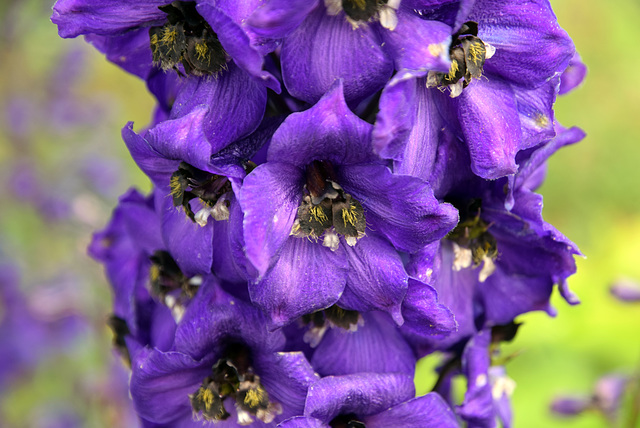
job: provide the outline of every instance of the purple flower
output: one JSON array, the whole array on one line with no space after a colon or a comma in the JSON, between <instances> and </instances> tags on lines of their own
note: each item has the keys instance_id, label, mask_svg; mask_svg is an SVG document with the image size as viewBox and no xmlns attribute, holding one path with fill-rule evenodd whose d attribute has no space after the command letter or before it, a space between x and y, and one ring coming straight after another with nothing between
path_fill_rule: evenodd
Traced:
<instances>
[{"instance_id":1,"label":"purple flower","mask_svg":"<svg viewBox=\"0 0 640 428\"><path fill-rule=\"evenodd\" d=\"M389 312L397 322L401 322L400 305L406 292L408 279L398 251L414 252L442 236L455 224L456 216L451 206L437 203L428 184L416 178L393 176L373 153L370 144L371 125L361 120L348 110L342 95L342 86L339 81L315 106L305 112L291 114L274 134L267 155L267 161L248 174L237 197L244 213L244 236L247 258L257 268L258 276L249 289L252 301L268 313L276 325L283 325L298 317L330 306L338 302L344 309L367 311L375 309Z\"/></svg>"},{"instance_id":2,"label":"purple flower","mask_svg":"<svg viewBox=\"0 0 640 428\"><path fill-rule=\"evenodd\" d=\"M459 426L454 414L438 394L432 393L421 397L413 398L415 394L412 377L402 374L359 373L346 376L329 376L316 381L309 389L304 409L304 416L298 416L285 421L277 427L282 428L317 428L341 426L376 428L399 426L410 428L426 428L431 427L446 428Z\"/></svg>"},{"instance_id":3,"label":"purple flower","mask_svg":"<svg viewBox=\"0 0 640 428\"><path fill-rule=\"evenodd\" d=\"M254 12L248 19L248 27L261 38L282 40L281 55L283 79L288 91L295 97L311 103L317 102L337 78L343 79L345 99L351 104L355 104L383 88L394 69L435 70L447 71L450 63L442 44L447 44L452 31L450 25L435 19L425 19L414 10L433 6L433 2L398 0L384 2L367 0L359 3L329 0L323 1L296 1L270 0ZM438 7L446 2L435 2Z\"/></svg>"},{"instance_id":4,"label":"purple flower","mask_svg":"<svg viewBox=\"0 0 640 428\"><path fill-rule=\"evenodd\" d=\"M555 136L552 105L555 100L560 75L566 68L574 52L572 41L558 25L547 1L528 2L525 6L504 1L476 1L466 18L467 22L456 29L449 49L452 67L447 75L438 71L422 72L400 70L383 91L374 136L374 147L382 157L412 163L417 171L411 171L407 164L401 172L419 176L422 163L432 161L436 156L438 144L448 133L467 144L472 172L485 179L493 179L516 173L516 155L521 151L538 145ZM446 96L447 90L453 98Z\"/></svg>"},{"instance_id":5,"label":"purple flower","mask_svg":"<svg viewBox=\"0 0 640 428\"><path fill-rule=\"evenodd\" d=\"M133 189L121 197L109 223L105 229L94 234L93 239L88 250L91 256L103 264L114 295L113 313L108 322L114 333L114 344L127 362L139 348L148 345L166 350L173 342L173 333L176 323L170 309L178 317L184 310L184 301L175 299L177 292L179 296L185 286L186 292L191 293L189 279L185 277L165 249L160 232L160 220L153 207L153 197L146 198ZM150 285L155 285L155 299L151 294ZM173 299L165 300L166 295L171 295Z\"/></svg>"},{"instance_id":6,"label":"purple flower","mask_svg":"<svg viewBox=\"0 0 640 428\"><path fill-rule=\"evenodd\" d=\"M640 284L634 281L627 279L620 279L610 286L610 293L620 301L625 302L640 302Z\"/></svg>"},{"instance_id":7,"label":"purple flower","mask_svg":"<svg viewBox=\"0 0 640 428\"><path fill-rule=\"evenodd\" d=\"M145 348L136 355L132 364L131 392L137 411L142 418L152 423L168 426L202 426L199 420L218 421L225 426L245 425L253 420L258 419L265 423L282 420L302 412L308 387L317 377L301 352L280 352L286 344L282 332L270 332L265 331L266 320L262 314L251 306L224 293L213 280L201 287L177 328L174 345L167 352L154 348Z\"/></svg>"},{"instance_id":8,"label":"purple flower","mask_svg":"<svg viewBox=\"0 0 640 428\"><path fill-rule=\"evenodd\" d=\"M457 227L440 242L439 248L430 248L412 257L407 267L409 274L417 278L423 278L438 291L439 302L449 307L455 315L459 331L442 340L424 339L426 347L421 350L426 353L435 348L446 349L461 339L473 335L478 327L507 324L520 314L534 310L544 310L551 314L556 313L549 303L553 286L558 284L559 292L573 305L579 301L568 289L565 279L576 271L573 256L580 254L575 245L542 219L542 197L532 192L540 184L545 160L560 147L580 140L585 134L576 128L563 132L536 151L524 153L518 172L512 180L486 181L464 172L464 157L450 156L439 161L450 164L436 166L435 171L456 171L461 179L460 183L433 183L442 190L447 189L444 198L459 208L461 220ZM505 201L506 188L512 189L512 196Z\"/></svg>"}]
</instances>

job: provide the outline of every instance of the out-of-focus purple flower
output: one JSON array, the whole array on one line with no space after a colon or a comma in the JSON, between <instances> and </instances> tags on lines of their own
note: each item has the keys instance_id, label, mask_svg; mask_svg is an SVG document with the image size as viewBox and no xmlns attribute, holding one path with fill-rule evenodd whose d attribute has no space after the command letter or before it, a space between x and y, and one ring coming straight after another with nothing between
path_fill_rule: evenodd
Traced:
<instances>
[{"instance_id":1,"label":"out-of-focus purple flower","mask_svg":"<svg viewBox=\"0 0 640 428\"><path fill-rule=\"evenodd\" d=\"M304 414L285 421L277 427L282 428L324 428L340 426L376 428L394 427L417 428L454 428L459 426L453 412L437 393L431 393L414 399L415 392L412 377L402 374L359 373L345 376L329 376L316 381L309 389L304 408Z\"/></svg>"},{"instance_id":2,"label":"out-of-focus purple flower","mask_svg":"<svg viewBox=\"0 0 640 428\"><path fill-rule=\"evenodd\" d=\"M564 395L556 397L551 404L551 409L557 416L570 417L575 416L587 410L595 410L601 412L613 426L618 421L621 406L629 381L629 377L621 374L609 374L598 379L591 395Z\"/></svg>"},{"instance_id":3,"label":"out-of-focus purple flower","mask_svg":"<svg viewBox=\"0 0 640 428\"><path fill-rule=\"evenodd\" d=\"M82 330L83 320L76 314L71 314L66 312L56 313L49 311L45 314L40 314L29 305L28 298L20 291L18 270L13 264L2 261L0 265L0 350L0 393L22 374L31 370L43 359L55 353L65 353L65 348Z\"/></svg>"},{"instance_id":4,"label":"out-of-focus purple flower","mask_svg":"<svg viewBox=\"0 0 640 428\"><path fill-rule=\"evenodd\" d=\"M610 291L613 296L619 300L623 302L640 302L640 285L638 282L628 279L621 279L613 283L610 287Z\"/></svg>"},{"instance_id":5,"label":"out-of-focus purple flower","mask_svg":"<svg viewBox=\"0 0 640 428\"><path fill-rule=\"evenodd\" d=\"M374 135L374 147L382 157L399 161L403 159L418 164L431 161L436 155L443 131L464 142L470 155L469 163L474 174L486 179L494 179L516 173L516 155L521 151L538 145L555 136L552 106L556 96L560 73L565 70L574 52L573 42L559 26L547 1L528 2L526 6L505 1L476 1L450 46L452 68L449 74L400 70L383 90ZM474 49L482 51L477 60L471 60L475 55L463 54ZM444 88L449 90L452 98L441 92ZM464 70L472 75L465 77ZM487 79L478 79L480 74Z\"/></svg>"},{"instance_id":6,"label":"out-of-focus purple flower","mask_svg":"<svg viewBox=\"0 0 640 428\"><path fill-rule=\"evenodd\" d=\"M361 120L349 110L343 98L341 81L337 83L312 109L290 115L274 134L270 144L266 162L248 174L237 197L244 213L244 237L247 257L258 271L258 276L249 289L252 301L268 313L276 325L283 325L298 317L338 303L341 308L359 311L380 310L389 312L397 322L402 323L400 307L407 288L408 279L398 251L414 252L444 235L456 222L456 214L450 205L437 203L426 182L410 177L393 175L373 153L370 145L371 125Z\"/></svg>"}]
</instances>

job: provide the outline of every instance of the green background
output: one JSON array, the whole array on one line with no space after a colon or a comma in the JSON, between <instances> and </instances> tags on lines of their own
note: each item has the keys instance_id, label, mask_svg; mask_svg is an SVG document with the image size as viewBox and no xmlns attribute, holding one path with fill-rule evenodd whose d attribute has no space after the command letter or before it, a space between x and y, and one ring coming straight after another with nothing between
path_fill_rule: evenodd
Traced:
<instances>
[{"instance_id":1,"label":"green background","mask_svg":"<svg viewBox=\"0 0 640 428\"><path fill-rule=\"evenodd\" d=\"M583 303L572 308L556 295L552 301L559 312L555 319L538 312L520 317L524 324L516 340L502 349L504 354L519 353L506 367L517 385L513 398L516 428L558 427L585 428L607 426L601 416L593 412L571 419L559 419L548 412L549 403L555 395L565 393L589 393L598 377L613 372L637 376L640 368L640 304L623 304L611 298L607 287L622 276L640 282L640 123L639 112L640 87L635 80L640 64L635 43L640 40L640 6L637 0L598 1L556 0L551 2L561 25L569 32L589 69L586 82L574 92L557 100L556 117L563 125L583 127L588 137L582 142L559 151L549 162L548 178L541 191L545 198L545 218L579 246L587 258L578 260L578 272L568 283ZM22 148L8 130L0 130L0 177L6 182L10 167L19 159L34 159L44 181L65 173L83 150L116 159L124 165L112 195L89 196L93 208L90 217L52 224L43 220L32 206L18 200L5 189L1 191L0 219L1 247L23 270L23 288L31 293L50 278L62 271L76 270L84 282L80 298L91 321L88 334L66 352L45 360L32 375L18 381L0 400L0 425L11 427L31 426L35 409L47 403L70 403L90 427L118 426L119 407L103 397L83 393L83 381L109 379L111 362L115 359L109 349L110 334L104 326L110 295L99 266L83 254L92 231L105 224L117 198L132 182L144 191L150 188L145 177L135 168L120 138L120 130L127 121L134 121L137 129L149 122L153 103L142 82L106 62L103 57L80 40L59 40L55 26L48 21L50 3L34 0L14 2L3 0L0 10L3 27L0 49L0 92L4 104L13 97L25 97L42 106L56 66L69 50L81 50L85 62L82 74L69 89L80 105L87 102L101 107L100 119L69 130L53 132L36 119L31 119L27 145ZM416 381L419 393L424 393L435 379L430 372L436 361L432 358L420 362ZM87 196L82 190L67 197Z\"/></svg>"}]
</instances>

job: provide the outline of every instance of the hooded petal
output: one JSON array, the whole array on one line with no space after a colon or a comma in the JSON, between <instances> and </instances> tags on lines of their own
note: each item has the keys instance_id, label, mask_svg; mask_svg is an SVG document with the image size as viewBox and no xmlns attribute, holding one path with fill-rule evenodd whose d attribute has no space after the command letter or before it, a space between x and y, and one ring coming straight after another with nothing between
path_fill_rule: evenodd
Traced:
<instances>
[{"instance_id":1,"label":"hooded petal","mask_svg":"<svg viewBox=\"0 0 640 428\"><path fill-rule=\"evenodd\" d=\"M318 103L306 111L291 114L274 134L269 147L268 156L269 161L287 162L298 166L303 167L315 160L326 160L339 165L367 162L376 159L370 142L372 126L352 113L346 105L342 90L343 86L342 81L337 81Z\"/></svg>"},{"instance_id":2,"label":"hooded petal","mask_svg":"<svg viewBox=\"0 0 640 428\"><path fill-rule=\"evenodd\" d=\"M150 48L150 41L148 29L138 29L140 30L129 31L117 36L103 36L92 34L85 35L85 40L92 44L101 52L105 54L108 60L129 72L143 79L147 78L151 72L152 68L152 56Z\"/></svg>"},{"instance_id":3,"label":"hooded petal","mask_svg":"<svg viewBox=\"0 0 640 428\"><path fill-rule=\"evenodd\" d=\"M319 243L312 242L306 239L291 237L285 242L279 257L272 269L259 282L250 284L249 289L252 302L262 308L270 317L275 326L282 326L303 315L327 308L335 303L340 297L345 287L347 271L347 261L342 251L332 251Z\"/></svg>"},{"instance_id":4,"label":"hooded petal","mask_svg":"<svg viewBox=\"0 0 640 428\"><path fill-rule=\"evenodd\" d=\"M364 26L354 29L343 16L329 16L324 7L318 7L315 11L311 12L306 19L283 43L281 56L283 79L290 94L309 103L316 103L337 79L343 79L345 99L350 103L356 104L368 96L373 94L382 88L393 72L393 61L389 58L381 47L382 41L375 30L369 26Z\"/></svg>"},{"instance_id":5,"label":"hooded petal","mask_svg":"<svg viewBox=\"0 0 640 428\"><path fill-rule=\"evenodd\" d=\"M413 279L409 279L409 287L402 306L402 312L405 322L402 327L403 332L423 336L428 336L447 335L457 330L457 324L453 312L443 304L439 303L437 294L434 288L429 285Z\"/></svg>"}]
</instances>

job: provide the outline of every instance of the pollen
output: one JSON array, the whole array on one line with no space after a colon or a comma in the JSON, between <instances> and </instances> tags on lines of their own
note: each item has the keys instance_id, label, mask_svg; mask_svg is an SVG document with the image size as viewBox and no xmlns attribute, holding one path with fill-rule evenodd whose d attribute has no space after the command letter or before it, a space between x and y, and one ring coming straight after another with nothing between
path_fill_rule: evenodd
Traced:
<instances>
[{"instance_id":1,"label":"pollen","mask_svg":"<svg viewBox=\"0 0 640 428\"><path fill-rule=\"evenodd\" d=\"M264 397L264 391L260 388L256 389L251 389L247 391L244 400L244 404L251 408L257 407L263 401Z\"/></svg>"},{"instance_id":2,"label":"pollen","mask_svg":"<svg viewBox=\"0 0 640 428\"><path fill-rule=\"evenodd\" d=\"M178 175L173 175L170 180L170 192L171 196L176 197L177 197L181 194L183 190L180 181L180 176Z\"/></svg>"},{"instance_id":3,"label":"pollen","mask_svg":"<svg viewBox=\"0 0 640 428\"><path fill-rule=\"evenodd\" d=\"M172 27L167 26L163 27L162 38L160 41L164 44L173 44L175 41L177 36L177 32L175 28L176 27Z\"/></svg>"},{"instance_id":4,"label":"pollen","mask_svg":"<svg viewBox=\"0 0 640 428\"><path fill-rule=\"evenodd\" d=\"M150 268L149 274L150 276L151 281L153 282L157 281L160 277L160 267L156 264L152 264Z\"/></svg>"},{"instance_id":5,"label":"pollen","mask_svg":"<svg viewBox=\"0 0 640 428\"><path fill-rule=\"evenodd\" d=\"M322 223L328 221L328 219L321 207L317 206L312 206L310 209L310 213L314 219L316 221Z\"/></svg>"},{"instance_id":6,"label":"pollen","mask_svg":"<svg viewBox=\"0 0 640 428\"><path fill-rule=\"evenodd\" d=\"M204 405L207 412L211 409L214 399L214 397L212 391L207 388L203 388L201 387L198 391L197 397L196 398L202 402Z\"/></svg>"},{"instance_id":7,"label":"pollen","mask_svg":"<svg viewBox=\"0 0 640 428\"><path fill-rule=\"evenodd\" d=\"M536 125L540 128L546 128L549 126L550 122L548 116L542 113L537 113L535 116L534 120Z\"/></svg>"},{"instance_id":8,"label":"pollen","mask_svg":"<svg viewBox=\"0 0 640 428\"><path fill-rule=\"evenodd\" d=\"M441 44L429 44L428 46L428 50L431 55L435 57L437 57L441 55L443 51L443 45Z\"/></svg>"},{"instance_id":9,"label":"pollen","mask_svg":"<svg viewBox=\"0 0 640 428\"><path fill-rule=\"evenodd\" d=\"M456 74L459 70L459 66L457 60L456 62L455 60L451 62L451 66L448 74L447 75L447 79L452 81L453 80L455 79Z\"/></svg>"},{"instance_id":10,"label":"pollen","mask_svg":"<svg viewBox=\"0 0 640 428\"><path fill-rule=\"evenodd\" d=\"M484 60L483 56L484 52L484 46L479 43L471 43L469 46L469 53L471 54L472 58L475 63L479 63Z\"/></svg>"},{"instance_id":11,"label":"pollen","mask_svg":"<svg viewBox=\"0 0 640 428\"><path fill-rule=\"evenodd\" d=\"M348 223L354 226L356 225L357 215L356 209L358 208L353 204L350 204L350 205L348 209L346 208L342 210L342 217L344 224L345 228L347 224Z\"/></svg>"},{"instance_id":12,"label":"pollen","mask_svg":"<svg viewBox=\"0 0 640 428\"><path fill-rule=\"evenodd\" d=\"M207 62L210 62L210 56L208 53L209 49L205 41L202 42L195 45L196 54L197 54L199 60L204 61L202 60L207 59Z\"/></svg>"}]
</instances>

